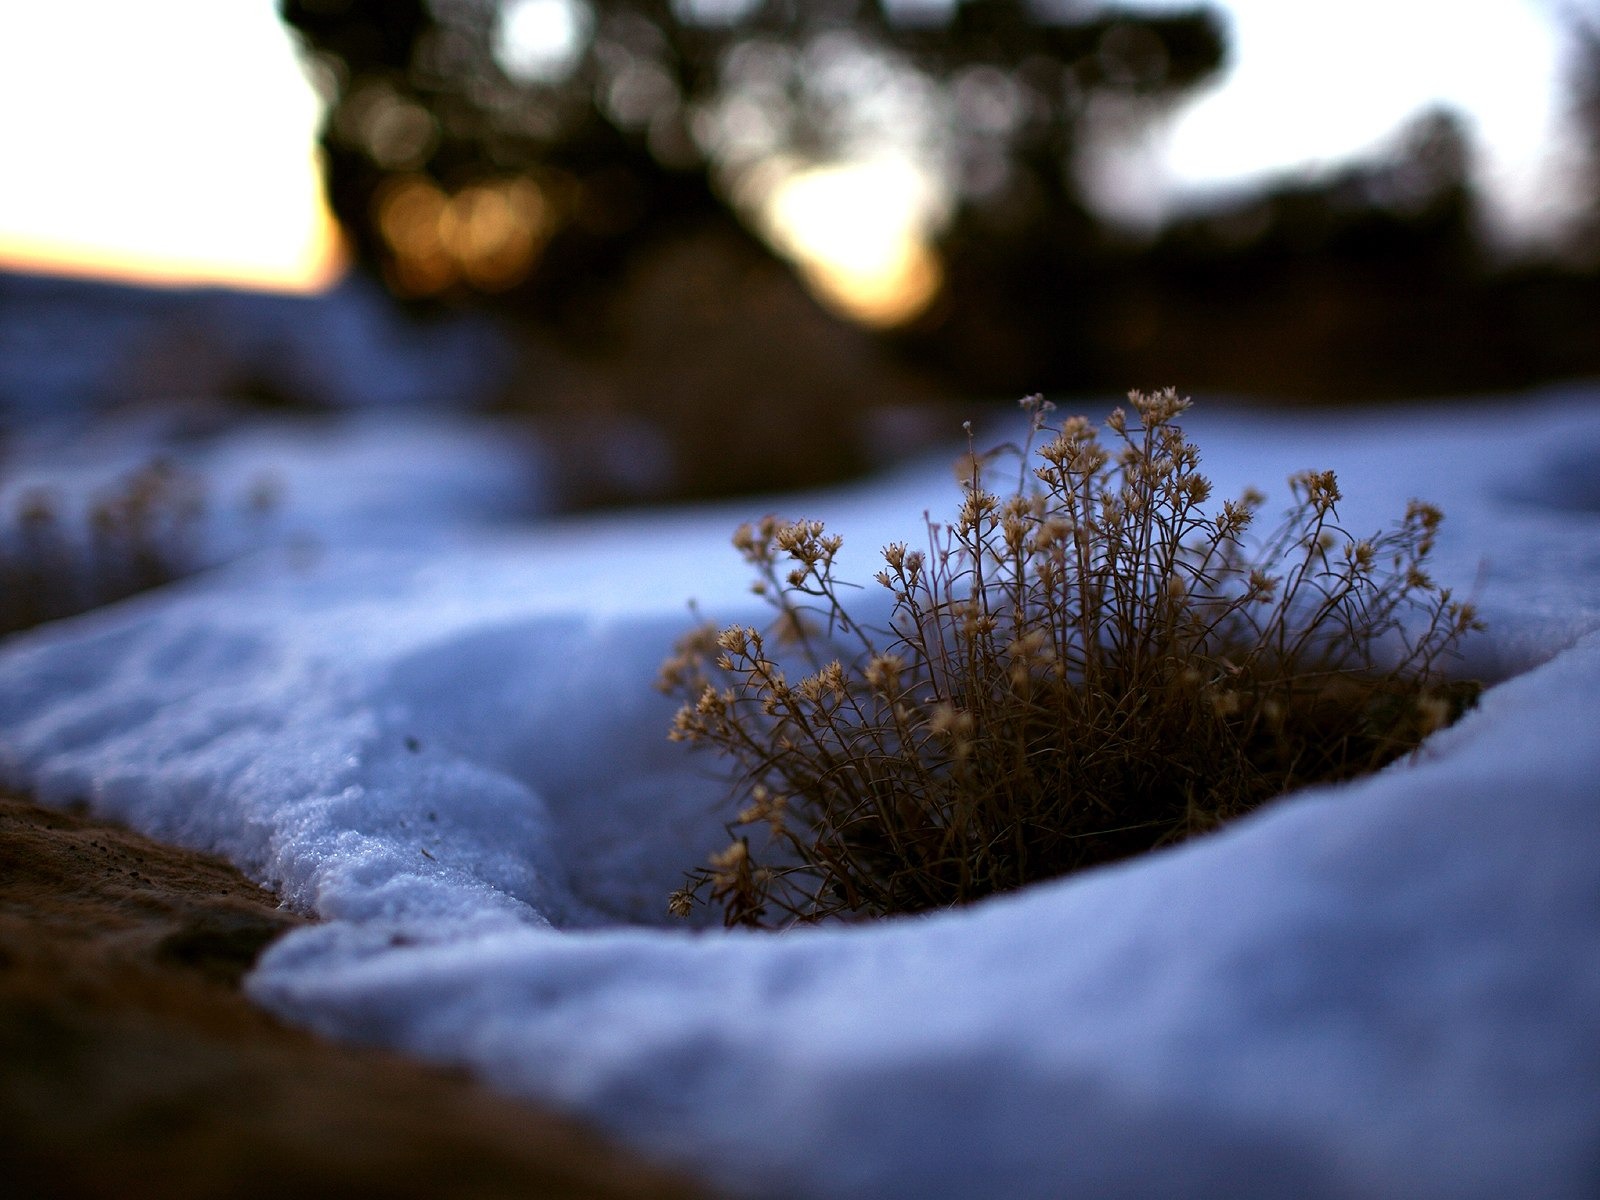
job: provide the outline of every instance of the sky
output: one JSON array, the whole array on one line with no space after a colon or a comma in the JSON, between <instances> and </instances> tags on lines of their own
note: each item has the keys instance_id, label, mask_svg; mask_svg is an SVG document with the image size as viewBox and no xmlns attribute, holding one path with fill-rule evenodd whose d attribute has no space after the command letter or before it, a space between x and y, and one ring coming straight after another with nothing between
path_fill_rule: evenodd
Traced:
<instances>
[{"instance_id":1,"label":"sky","mask_svg":"<svg viewBox=\"0 0 1600 1200\"><path fill-rule=\"evenodd\" d=\"M0 190L0 264L179 282L216 282L310 291L329 282L341 266L337 238L320 197L314 146L319 105L269 0L85 0L57 4L0 0L0 111L6 112L6 159L20 175ZM1537 229L1559 221L1566 204L1553 142L1558 119L1561 45L1551 14L1553 0L1342 0L1338 3L1225 0L1232 27L1233 66L1219 85L1174 117L1142 145L1105 156L1101 205L1139 220L1161 215L1187 196L1287 169L1313 167L1382 147L1415 112L1440 101L1462 109L1482 150L1483 178L1498 212L1514 227ZM1433 29L1442 9L1454 19Z\"/></svg>"},{"instance_id":2,"label":"sky","mask_svg":"<svg viewBox=\"0 0 1600 1200\"><path fill-rule=\"evenodd\" d=\"M320 107L270 0L62 0L0 0L0 100L6 161L17 174L0 186L0 264L139 278L159 282L224 282L275 289L311 290L330 282L340 266L336 236L321 199L314 149Z\"/></svg>"},{"instance_id":3,"label":"sky","mask_svg":"<svg viewBox=\"0 0 1600 1200\"><path fill-rule=\"evenodd\" d=\"M1570 198L1556 145L1562 114L1563 46L1554 0L1226 0L1232 65L1216 86L1180 113L1156 136L1129 174L1124 202L1139 205L1138 186L1155 191L1144 203L1156 209L1177 197L1241 183L1273 172L1318 167L1385 147L1408 116L1442 103L1461 111L1482 157L1480 179L1505 223L1526 229L1560 222ZM1137 6L1157 9L1161 4L1143 0Z\"/></svg>"}]
</instances>

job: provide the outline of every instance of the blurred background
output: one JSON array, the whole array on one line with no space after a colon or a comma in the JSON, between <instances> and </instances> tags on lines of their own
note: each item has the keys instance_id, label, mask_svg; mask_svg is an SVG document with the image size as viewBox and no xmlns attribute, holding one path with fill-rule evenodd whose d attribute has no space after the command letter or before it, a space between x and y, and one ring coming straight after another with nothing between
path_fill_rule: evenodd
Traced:
<instances>
[{"instance_id":1,"label":"blurred background","mask_svg":"<svg viewBox=\"0 0 1600 1200\"><path fill-rule=\"evenodd\" d=\"M1 0L0 104L8 132L0 199L0 418L7 427L164 406L218 412L458 411L516 416L540 439L560 507L763 491L838 479L951 433L957 413L1043 391L1062 401L1173 384L1188 393L1324 404L1455 396L1600 375L1600 11L1588 0L1220 0L1207 4L1067 0Z\"/></svg>"}]
</instances>

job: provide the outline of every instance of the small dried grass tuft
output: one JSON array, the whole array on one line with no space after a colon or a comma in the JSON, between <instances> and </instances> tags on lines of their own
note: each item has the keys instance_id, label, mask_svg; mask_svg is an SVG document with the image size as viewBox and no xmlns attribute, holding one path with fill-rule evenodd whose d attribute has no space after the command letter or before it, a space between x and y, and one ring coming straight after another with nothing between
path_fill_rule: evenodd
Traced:
<instances>
[{"instance_id":1,"label":"small dried grass tuft","mask_svg":"<svg viewBox=\"0 0 1600 1200\"><path fill-rule=\"evenodd\" d=\"M26 492L18 499L13 518L0 532L0 635L91 610L193 573L199 561L199 534L205 507L203 486L195 475L159 459L135 471L90 501L86 512L71 506L61 497L43 488Z\"/></svg>"},{"instance_id":2,"label":"small dried grass tuft","mask_svg":"<svg viewBox=\"0 0 1600 1200\"><path fill-rule=\"evenodd\" d=\"M1252 533L1265 498L1253 490L1209 513L1210 486L1177 420L1190 403L1171 390L1131 396L1099 429L1080 416L1052 425L1050 403L1033 396L1028 442L964 460L962 509L952 524L927 523L927 549L887 545L876 581L893 596L889 628L872 630L847 612L833 566L842 541L817 521L766 520L739 528L733 543L758 576L754 589L776 610L770 629L701 627L663 667L663 689L686 697L670 736L720 750L733 760L740 808L729 828L733 840L670 897L670 911L687 916L698 902L719 906L726 924L768 926L833 917L864 918L955 905L1179 841L1223 823L1292 788L1366 774L1408 752L1476 699L1476 684L1446 681L1440 664L1479 620L1424 570L1442 515L1415 501L1395 528L1361 539L1338 525L1339 488L1333 472L1304 472L1289 479L1294 503L1274 530ZM987 481L1010 458L1016 483L1000 494Z\"/></svg>"}]
</instances>

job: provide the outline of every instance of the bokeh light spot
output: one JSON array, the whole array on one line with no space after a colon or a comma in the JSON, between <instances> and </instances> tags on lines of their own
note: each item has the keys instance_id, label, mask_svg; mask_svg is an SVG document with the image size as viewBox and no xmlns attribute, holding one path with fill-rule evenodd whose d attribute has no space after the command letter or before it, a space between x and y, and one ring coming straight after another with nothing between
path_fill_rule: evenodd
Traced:
<instances>
[{"instance_id":1,"label":"bokeh light spot","mask_svg":"<svg viewBox=\"0 0 1600 1200\"><path fill-rule=\"evenodd\" d=\"M389 282L401 293L414 296L434 295L462 282L480 291L493 292L512 287L527 277L552 230L551 206L537 184L523 177L474 183L450 195L425 176L405 176L387 182L375 196L376 225L390 253Z\"/></svg>"},{"instance_id":2,"label":"bokeh light spot","mask_svg":"<svg viewBox=\"0 0 1600 1200\"><path fill-rule=\"evenodd\" d=\"M928 221L935 206L931 186L918 171L906 164L885 161L817 167L795 173L776 183L765 200L763 218L774 245L794 262L818 299L846 316L874 327L889 327L905 323L920 314L937 295L943 282L941 266L929 243Z\"/></svg>"},{"instance_id":3,"label":"bokeh light spot","mask_svg":"<svg viewBox=\"0 0 1600 1200\"><path fill-rule=\"evenodd\" d=\"M493 52L497 63L513 79L523 83L558 83L570 76L582 57L593 28L593 12L584 0L514 0L502 8L495 34Z\"/></svg>"}]
</instances>

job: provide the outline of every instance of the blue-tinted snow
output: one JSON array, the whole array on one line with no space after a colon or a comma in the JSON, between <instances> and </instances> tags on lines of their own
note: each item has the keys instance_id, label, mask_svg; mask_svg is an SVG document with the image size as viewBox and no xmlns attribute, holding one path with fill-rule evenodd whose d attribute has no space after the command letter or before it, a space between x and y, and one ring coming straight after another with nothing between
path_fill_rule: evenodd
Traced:
<instances>
[{"instance_id":1,"label":"blue-tinted snow","mask_svg":"<svg viewBox=\"0 0 1600 1200\"><path fill-rule=\"evenodd\" d=\"M148 288L105 282L0 271L0 426L44 422L79 423L96 413L124 409L130 398L161 399L207 396L206 386L247 384L323 410L479 410L505 385L514 366L514 354L491 323L463 317L419 322L401 317L376 283L353 273L322 294L307 296L234 291L217 288Z\"/></svg>"},{"instance_id":2,"label":"blue-tinted snow","mask_svg":"<svg viewBox=\"0 0 1600 1200\"><path fill-rule=\"evenodd\" d=\"M738 1193L766 1196L1590 1196L1600 1173L1600 519L1600 393L1572 390L1456 408L1297 418L1201 407L1189 424L1222 496L1315 465L1339 470L1352 531L1376 531L1418 495L1446 508L1436 575L1474 592L1491 628L1469 650L1470 666L1498 681L1477 711L1377 778L1287 798L1225 832L1175 850L945 915L772 937L663 928L664 892L721 837L713 764L664 741L671 705L650 687L690 596L723 619L755 617L727 532L760 505L551 522L521 535L463 526L452 539L348 538L318 559L281 551L0 645L0 743L6 780L186 844L219 850L327 923L292 934L267 953L248 983L253 997L295 1023L465 1066L500 1087L581 1113ZM922 508L951 508L953 477L941 462L850 489L781 502L786 514L822 517L847 537L848 573L866 579L878 545L916 535Z\"/></svg>"}]
</instances>

